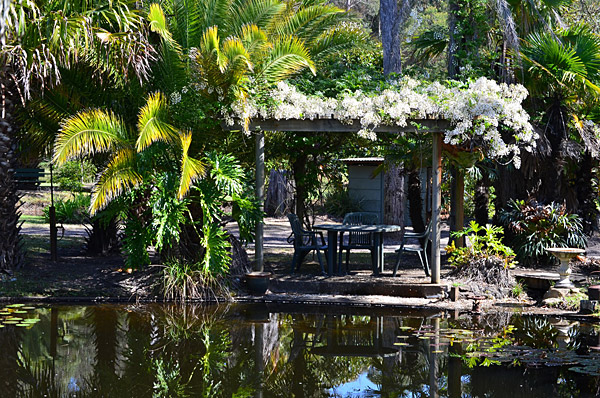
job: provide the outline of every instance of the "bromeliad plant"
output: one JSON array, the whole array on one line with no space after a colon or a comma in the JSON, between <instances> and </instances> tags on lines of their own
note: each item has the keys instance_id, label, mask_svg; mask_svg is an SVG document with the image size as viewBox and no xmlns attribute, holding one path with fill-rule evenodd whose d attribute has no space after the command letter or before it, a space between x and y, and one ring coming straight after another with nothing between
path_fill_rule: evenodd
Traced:
<instances>
[{"instance_id":1,"label":"bromeliad plant","mask_svg":"<svg viewBox=\"0 0 600 398\"><path fill-rule=\"evenodd\" d=\"M586 244L586 238L579 215L567 213L566 206L553 202L547 205L543 205L532 199L527 200L512 200L506 209L499 212L499 221L506 226L510 232L509 242L515 250L520 263L527 265L543 265L552 264L556 261L553 256L546 251L546 247L569 247L584 248Z\"/></svg>"}]
</instances>

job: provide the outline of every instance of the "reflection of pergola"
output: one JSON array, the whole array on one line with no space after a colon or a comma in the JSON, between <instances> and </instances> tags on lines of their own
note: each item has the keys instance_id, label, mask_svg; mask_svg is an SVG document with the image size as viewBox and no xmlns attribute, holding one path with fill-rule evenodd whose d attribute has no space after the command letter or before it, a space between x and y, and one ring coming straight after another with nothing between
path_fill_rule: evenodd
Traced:
<instances>
[{"instance_id":1,"label":"reflection of pergola","mask_svg":"<svg viewBox=\"0 0 600 398\"><path fill-rule=\"evenodd\" d=\"M448 129L449 123L444 120L415 120L408 120L407 127L393 126L380 126L372 130L376 132L395 133L411 132L432 133L433 137L432 165L433 169L432 198L432 220L433 224L432 239L431 283L436 284L440 282L440 236L441 186L442 167L441 156L443 132ZM302 120L297 119L279 120L272 119L258 120L252 120L249 125L249 130L256 133L256 194L262 209L264 203L265 166L264 161L264 131L297 132L358 132L363 128L357 120L352 123L343 123L336 119L324 119ZM263 224L258 224L256 232L255 250L256 256L256 271L263 271ZM241 129L240 125L234 126L223 125L226 129L232 131Z\"/></svg>"}]
</instances>

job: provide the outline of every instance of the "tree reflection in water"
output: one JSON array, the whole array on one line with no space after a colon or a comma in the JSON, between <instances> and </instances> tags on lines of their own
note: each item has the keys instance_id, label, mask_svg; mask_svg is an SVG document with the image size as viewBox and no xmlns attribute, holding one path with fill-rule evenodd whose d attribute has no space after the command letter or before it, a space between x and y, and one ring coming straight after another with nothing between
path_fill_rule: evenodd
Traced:
<instances>
[{"instance_id":1,"label":"tree reflection in water","mask_svg":"<svg viewBox=\"0 0 600 398\"><path fill-rule=\"evenodd\" d=\"M26 329L8 325L0 329L0 363L1 397L202 397L313 397L336 396L427 397L498 396L530 397L543 396L594 396L598 391L598 376L575 373L566 366L543 366L536 368L497 366L469 368L463 360L469 351L470 337L479 336L483 344L510 324L517 326L510 342L514 346L527 346L534 350L556 350L558 333L552 324L530 318L512 318L508 315L452 320L438 316L426 317L339 313L273 313L266 307L247 306L113 305L99 305L86 307L65 307L39 308L34 312L41 322ZM587 326L571 326L568 349L575 355L587 355L586 340L597 345L597 331Z\"/></svg>"}]
</instances>

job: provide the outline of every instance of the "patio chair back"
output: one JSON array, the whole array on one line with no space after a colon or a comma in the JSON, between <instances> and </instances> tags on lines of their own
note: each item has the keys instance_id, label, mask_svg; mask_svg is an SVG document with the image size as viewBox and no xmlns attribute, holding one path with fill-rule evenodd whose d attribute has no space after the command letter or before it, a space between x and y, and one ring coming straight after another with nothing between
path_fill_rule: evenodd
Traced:
<instances>
[{"instance_id":1,"label":"patio chair back","mask_svg":"<svg viewBox=\"0 0 600 398\"><path fill-rule=\"evenodd\" d=\"M427 249L431 238L430 236L432 231L433 222L431 219L424 232L419 233L413 232L406 232L403 237L400 247L396 252L397 254L397 258L393 273L395 277L400 264L400 260L403 253L404 252L408 251L417 253L422 266L425 272L426 276L430 276L429 264L427 255L428 255ZM411 238L419 243L414 247L405 246Z\"/></svg>"},{"instance_id":2,"label":"patio chair back","mask_svg":"<svg viewBox=\"0 0 600 398\"><path fill-rule=\"evenodd\" d=\"M293 244L294 248L294 255L292 261L291 273L299 268L304 257L311 251L315 251L321 268L321 274L325 273L321 256L320 251L327 253L328 247L325 243L323 236L320 232L310 231L304 230L300 221L296 214L288 214L288 217L292 231L292 235L288 238L288 242ZM320 243L317 237L317 235L320 239Z\"/></svg>"},{"instance_id":3,"label":"patio chair back","mask_svg":"<svg viewBox=\"0 0 600 398\"><path fill-rule=\"evenodd\" d=\"M294 246L301 245L303 244L303 231L302 226L299 219L296 214L288 214L288 218L290 223L293 235L293 242Z\"/></svg>"},{"instance_id":4,"label":"patio chair back","mask_svg":"<svg viewBox=\"0 0 600 398\"><path fill-rule=\"evenodd\" d=\"M364 212L353 212L351 213L347 213L344 218L343 224L348 225L375 225L379 223L379 219L378 214L374 213ZM357 232L349 232L349 245L364 246L371 246L373 237L371 233Z\"/></svg>"}]
</instances>

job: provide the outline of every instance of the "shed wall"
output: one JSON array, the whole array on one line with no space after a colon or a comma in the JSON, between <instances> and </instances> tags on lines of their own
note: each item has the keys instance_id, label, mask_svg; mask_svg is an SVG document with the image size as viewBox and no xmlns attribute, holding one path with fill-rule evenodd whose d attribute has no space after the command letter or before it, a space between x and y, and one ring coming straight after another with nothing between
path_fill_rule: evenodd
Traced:
<instances>
[{"instance_id":1,"label":"shed wall","mask_svg":"<svg viewBox=\"0 0 600 398\"><path fill-rule=\"evenodd\" d=\"M361 201L363 211L377 213L381 222L383 219L383 198L384 194L383 173L374 175L376 169L379 165L348 165L348 174L349 182L348 187L350 196L355 199Z\"/></svg>"}]
</instances>

